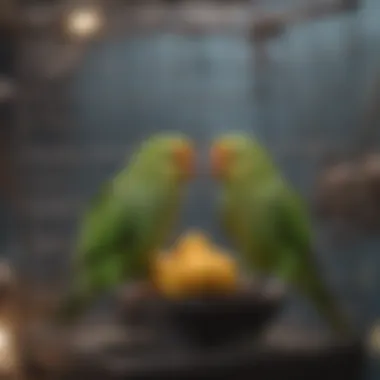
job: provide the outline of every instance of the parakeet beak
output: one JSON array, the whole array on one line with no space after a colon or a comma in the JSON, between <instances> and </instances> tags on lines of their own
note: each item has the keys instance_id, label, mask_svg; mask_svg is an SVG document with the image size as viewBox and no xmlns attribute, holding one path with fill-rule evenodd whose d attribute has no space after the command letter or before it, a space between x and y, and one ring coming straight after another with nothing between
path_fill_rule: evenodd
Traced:
<instances>
[{"instance_id":1,"label":"parakeet beak","mask_svg":"<svg viewBox=\"0 0 380 380\"><path fill-rule=\"evenodd\" d=\"M196 156L194 148L190 145L183 145L176 150L176 155L177 161L185 179L190 179L194 176L195 172L195 166Z\"/></svg>"},{"instance_id":2,"label":"parakeet beak","mask_svg":"<svg viewBox=\"0 0 380 380\"><path fill-rule=\"evenodd\" d=\"M218 178L220 178L224 176L228 155L228 151L222 146L218 144L217 144L212 147L210 152L211 170L213 177Z\"/></svg>"}]
</instances>

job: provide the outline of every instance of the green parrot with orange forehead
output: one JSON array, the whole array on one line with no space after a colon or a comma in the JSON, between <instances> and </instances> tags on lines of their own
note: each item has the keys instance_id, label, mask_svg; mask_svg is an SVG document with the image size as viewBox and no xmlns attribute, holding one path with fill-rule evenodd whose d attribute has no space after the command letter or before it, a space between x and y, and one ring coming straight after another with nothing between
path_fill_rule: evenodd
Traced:
<instances>
[{"instance_id":1,"label":"green parrot with orange forehead","mask_svg":"<svg viewBox=\"0 0 380 380\"><path fill-rule=\"evenodd\" d=\"M148 275L151 256L163 244L170 233L177 216L177 212L183 197L184 187L193 175L195 155L193 144L186 136L175 134L163 134L153 136L144 142L131 158L129 164L112 179L101 187L100 191L91 202L84 216L80 227L75 256L74 279L71 292L59 313L59 319L66 322L80 315L97 296L128 280L145 279Z\"/></svg>"},{"instance_id":2,"label":"green parrot with orange forehead","mask_svg":"<svg viewBox=\"0 0 380 380\"><path fill-rule=\"evenodd\" d=\"M223 226L236 247L242 254L248 268L260 274L274 276L293 287L312 301L319 313L324 316L334 331L343 334L351 334L351 328L346 318L337 307L336 301L327 289L318 270L312 251L311 227L306 207L298 194L282 176L268 152L255 138L242 134L228 134L220 137L214 141L210 150L210 158L214 176L221 183L221 203L220 207Z\"/></svg>"}]
</instances>

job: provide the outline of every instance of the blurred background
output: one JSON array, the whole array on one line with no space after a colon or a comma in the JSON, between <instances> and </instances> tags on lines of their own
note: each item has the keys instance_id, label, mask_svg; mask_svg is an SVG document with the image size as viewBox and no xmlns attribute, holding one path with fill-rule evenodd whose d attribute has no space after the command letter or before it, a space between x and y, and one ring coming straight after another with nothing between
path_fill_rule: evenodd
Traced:
<instances>
[{"instance_id":1,"label":"blurred background","mask_svg":"<svg viewBox=\"0 0 380 380\"><path fill-rule=\"evenodd\" d=\"M222 132L233 130L253 132L264 141L287 176L308 202L315 222L316 244L327 279L363 334L373 329L380 314L380 231L376 218L380 195L369 198L355 186L355 173L375 167L373 176L380 182L379 167L376 155L367 160L366 155L379 149L380 103L380 5L378 0L342 0L162 1L0 0L0 7L0 250L2 255L14 265L30 292L53 292L63 287L70 269L70 256L78 216L101 182L109 178L140 140L159 130L180 130L196 138L206 161L206 148L213 137ZM214 190L212 184L202 179L193 184L179 229L196 226L211 232L217 241L225 242L213 214ZM298 300L294 300L284 315L284 320L310 325L319 324L314 312ZM332 200L347 200L338 210L331 208ZM373 339L380 345L380 334Z\"/></svg>"}]
</instances>

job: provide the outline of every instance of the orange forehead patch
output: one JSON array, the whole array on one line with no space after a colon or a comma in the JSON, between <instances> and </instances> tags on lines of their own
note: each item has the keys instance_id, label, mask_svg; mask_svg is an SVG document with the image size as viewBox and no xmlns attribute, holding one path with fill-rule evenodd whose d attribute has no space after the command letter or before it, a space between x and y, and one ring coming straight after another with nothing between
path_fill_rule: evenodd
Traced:
<instances>
[{"instance_id":1,"label":"orange forehead patch","mask_svg":"<svg viewBox=\"0 0 380 380\"><path fill-rule=\"evenodd\" d=\"M223 143L216 143L211 149L210 155L212 171L214 176L218 177L222 176L228 163L230 157L231 151L230 147Z\"/></svg>"},{"instance_id":2,"label":"orange forehead patch","mask_svg":"<svg viewBox=\"0 0 380 380\"><path fill-rule=\"evenodd\" d=\"M194 148L191 143L182 141L175 144L174 150L176 159L181 169L186 177L190 177L194 174L195 168L195 153Z\"/></svg>"}]
</instances>

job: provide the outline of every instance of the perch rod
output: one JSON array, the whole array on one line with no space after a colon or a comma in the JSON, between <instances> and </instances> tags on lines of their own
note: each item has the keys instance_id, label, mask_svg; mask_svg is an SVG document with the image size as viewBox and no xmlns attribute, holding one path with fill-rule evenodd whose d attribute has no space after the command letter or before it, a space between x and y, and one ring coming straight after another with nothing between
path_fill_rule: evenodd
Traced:
<instances>
[{"instance_id":1,"label":"perch rod","mask_svg":"<svg viewBox=\"0 0 380 380\"><path fill-rule=\"evenodd\" d=\"M202 32L206 33L215 30L220 30L244 26L250 28L263 39L268 38L273 38L273 30L282 30L283 27L310 21L338 13L357 10L360 4L360 0L318 0L310 4L280 12L260 10L255 4L250 4L245 1L235 2L231 1L201 2L180 2L174 7L166 1L136 3L127 1L111 7L103 1L104 9L111 18L107 30L112 31L115 27L114 17L120 17L120 25L124 32L142 28L147 30L174 29L179 32L184 31L190 32L194 30L197 33ZM57 5L52 2L41 5L37 8L19 6L19 11L13 13L5 18L0 18L0 27L23 33L29 33L33 31L58 31L62 18L62 12L57 11ZM167 26L168 14L176 11L177 22L173 25ZM46 16L37 22L36 13L40 12ZM193 11L197 17L188 17ZM131 23L125 22L125 18L129 19ZM198 18L197 13L203 14ZM267 30L271 30L270 34ZM274 33L276 37L278 33Z\"/></svg>"}]
</instances>

